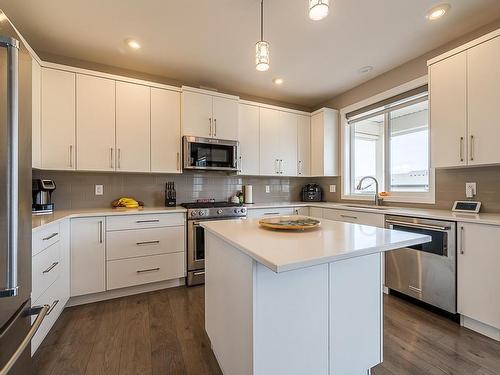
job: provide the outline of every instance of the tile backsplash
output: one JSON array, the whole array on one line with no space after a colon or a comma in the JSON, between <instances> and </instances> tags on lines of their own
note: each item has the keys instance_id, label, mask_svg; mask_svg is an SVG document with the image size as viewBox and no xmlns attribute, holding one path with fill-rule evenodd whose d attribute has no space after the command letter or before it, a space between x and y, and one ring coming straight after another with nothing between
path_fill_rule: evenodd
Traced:
<instances>
[{"instance_id":1,"label":"tile backsplash","mask_svg":"<svg viewBox=\"0 0 500 375\"><path fill-rule=\"evenodd\" d=\"M302 186L308 183L319 183L324 191L324 200L332 202L341 201L341 179L337 177L311 178L288 177L235 176L214 172L199 173L187 172L181 175L80 172L33 170L33 178L47 178L55 180L57 188L52 197L57 209L82 208L96 208L109 207L112 201L120 197L129 196L144 202L146 206L164 206L164 185L166 181L175 181L178 203L191 202L201 198L213 198L219 201L226 200L247 185L253 185L254 203L299 201ZM406 206L414 206L451 209L454 200L465 200L465 182L476 182L478 193L474 199L483 202L482 212L493 212L500 213L500 166L436 170L436 205L406 204ZM104 193L101 197L95 195L95 184L104 185ZM336 185L336 193L329 193L329 185ZM405 206L401 202L387 205ZM270 187L270 193L265 192L266 185Z\"/></svg>"},{"instance_id":2,"label":"tile backsplash","mask_svg":"<svg viewBox=\"0 0 500 375\"><path fill-rule=\"evenodd\" d=\"M246 185L253 185L254 202L276 202L299 201L302 186L308 182L306 178L232 176L224 173L210 172L200 173L186 172L182 175L119 173L106 173L33 170L33 178L45 178L54 180L57 188L53 195L53 201L57 209L68 209L109 207L112 201L121 197L131 197L144 202L146 206L164 206L164 187L166 181L175 181L178 204L185 202L191 202L201 198L213 198L219 201L225 201ZM95 185L104 185L104 192L102 196L95 196ZM266 193L266 185L270 186L270 192Z\"/></svg>"}]
</instances>

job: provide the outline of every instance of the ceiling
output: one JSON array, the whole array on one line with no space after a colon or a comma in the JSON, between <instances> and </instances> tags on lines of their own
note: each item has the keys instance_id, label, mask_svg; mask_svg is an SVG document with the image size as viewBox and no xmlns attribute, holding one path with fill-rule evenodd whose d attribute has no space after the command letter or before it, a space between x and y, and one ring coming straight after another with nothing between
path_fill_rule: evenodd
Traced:
<instances>
[{"instance_id":1,"label":"ceiling","mask_svg":"<svg viewBox=\"0 0 500 375\"><path fill-rule=\"evenodd\" d=\"M271 44L271 69L266 72L256 72L254 65L254 46L259 38L259 0L207 0L185 1L163 0L24 0L20 1L0 0L0 7L13 22L34 49L38 51L167 77L188 83L310 107L315 106L353 87L500 17L500 0L446 0L452 5L451 11L438 21L430 22L425 17L426 12L439 1L427 0L332 0L331 14L326 19L316 22L309 20L307 13L307 0L265 0L265 23L264 38ZM138 51L132 51L124 43L125 38L136 38L143 47ZM357 71L368 64L374 67L372 72L363 75ZM281 87L271 83L274 77L282 77L286 81Z\"/></svg>"}]
</instances>

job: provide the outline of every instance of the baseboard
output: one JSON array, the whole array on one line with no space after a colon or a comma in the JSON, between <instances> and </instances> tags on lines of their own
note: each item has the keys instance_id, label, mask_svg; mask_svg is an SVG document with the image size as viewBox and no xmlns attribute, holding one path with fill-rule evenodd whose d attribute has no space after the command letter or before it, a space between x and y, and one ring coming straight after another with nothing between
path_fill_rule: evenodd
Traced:
<instances>
[{"instance_id":1,"label":"baseboard","mask_svg":"<svg viewBox=\"0 0 500 375\"><path fill-rule=\"evenodd\" d=\"M180 278L171 280L147 284L124 288L86 295L71 297L66 305L66 307L74 306L91 303L133 295L155 291L185 285L185 278Z\"/></svg>"},{"instance_id":2,"label":"baseboard","mask_svg":"<svg viewBox=\"0 0 500 375\"><path fill-rule=\"evenodd\" d=\"M497 341L500 341L500 329L491 326L483 323L471 318L461 315L461 324L462 326L472 330L481 334Z\"/></svg>"}]
</instances>

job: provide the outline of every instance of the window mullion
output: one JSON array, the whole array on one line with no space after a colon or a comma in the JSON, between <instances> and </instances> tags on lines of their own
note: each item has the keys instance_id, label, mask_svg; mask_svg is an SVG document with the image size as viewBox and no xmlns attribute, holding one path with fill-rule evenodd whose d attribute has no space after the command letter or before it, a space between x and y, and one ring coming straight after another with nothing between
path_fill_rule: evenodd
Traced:
<instances>
[{"instance_id":1,"label":"window mullion","mask_svg":"<svg viewBox=\"0 0 500 375\"><path fill-rule=\"evenodd\" d=\"M384 114L384 153L383 151L384 162L383 177L384 175L383 188L384 191L390 191L391 171L390 164L391 166L390 143L391 125L390 112Z\"/></svg>"}]
</instances>

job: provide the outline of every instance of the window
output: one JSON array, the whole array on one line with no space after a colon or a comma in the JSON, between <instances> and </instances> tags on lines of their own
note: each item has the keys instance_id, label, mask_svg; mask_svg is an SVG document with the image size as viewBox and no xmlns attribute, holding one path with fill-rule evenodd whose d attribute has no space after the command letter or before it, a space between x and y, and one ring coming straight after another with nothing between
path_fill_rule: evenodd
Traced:
<instances>
[{"instance_id":1,"label":"window","mask_svg":"<svg viewBox=\"0 0 500 375\"><path fill-rule=\"evenodd\" d=\"M430 171L429 150L429 107L427 86L425 85L371 104L349 112L342 111L345 123L344 138L344 173L343 198L372 198L375 191L375 184L370 180L366 180L360 190L357 189L360 179L366 176L375 177L379 183L379 190L390 192L389 200L412 201L420 202L433 200L432 175Z\"/></svg>"}]
</instances>

